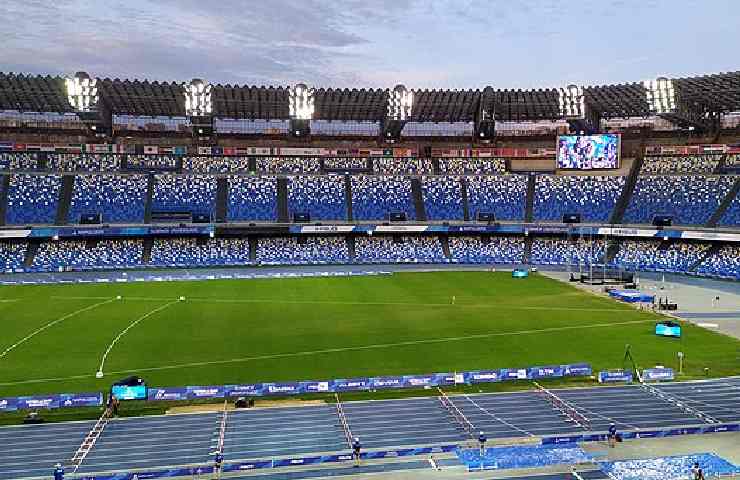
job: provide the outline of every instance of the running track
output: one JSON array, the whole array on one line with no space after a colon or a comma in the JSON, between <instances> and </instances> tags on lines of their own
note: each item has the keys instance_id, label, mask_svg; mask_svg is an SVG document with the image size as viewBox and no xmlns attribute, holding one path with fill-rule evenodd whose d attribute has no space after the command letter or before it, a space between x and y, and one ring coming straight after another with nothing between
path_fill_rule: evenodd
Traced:
<instances>
[{"instance_id":1,"label":"running track","mask_svg":"<svg viewBox=\"0 0 740 480\"><path fill-rule=\"evenodd\" d=\"M120 419L111 422L81 467L79 473L161 468L167 466L194 464L210 461L218 440L221 414L211 413ZM246 410L229 413L225 445L226 462L246 460L293 457L311 454L347 451L347 444L334 405ZM360 437L365 448L370 450L401 446L447 444L465 442L471 438L441 406L436 397L344 403L344 409L352 434ZM449 397L478 430L483 430L491 439L566 434L586 431L550 406L540 393L529 391L515 393L459 395ZM699 418L637 386L616 387L558 390L552 391L590 419L592 431L604 431L612 421L622 430L702 424ZM68 461L93 423L88 421L59 424L0 428L0 480L48 475L54 463ZM659 389L686 404L723 422L740 422L740 377L659 385Z\"/></svg>"}]
</instances>

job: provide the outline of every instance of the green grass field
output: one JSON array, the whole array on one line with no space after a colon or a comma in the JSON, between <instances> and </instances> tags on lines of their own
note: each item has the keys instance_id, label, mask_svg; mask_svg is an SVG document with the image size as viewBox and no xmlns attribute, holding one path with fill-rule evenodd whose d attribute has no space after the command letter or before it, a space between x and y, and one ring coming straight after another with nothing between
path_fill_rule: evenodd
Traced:
<instances>
[{"instance_id":1,"label":"green grass field","mask_svg":"<svg viewBox=\"0 0 740 480\"><path fill-rule=\"evenodd\" d=\"M467 272L403 273L380 277L280 279L158 283L24 286L4 286L0 291L0 396L102 390L121 377L138 373L153 387L339 378L393 374L410 374L582 362L590 362L595 370L621 367L625 344L630 344L640 367L658 365L675 366L678 350L686 354L685 373L688 378L703 375L703 367L709 367L713 376L740 374L736 358L740 341L687 324L682 340L659 338L652 333L657 316L580 291L568 285L536 275L525 280L512 280L509 273ZM107 349L103 380L94 376Z\"/></svg>"}]
</instances>

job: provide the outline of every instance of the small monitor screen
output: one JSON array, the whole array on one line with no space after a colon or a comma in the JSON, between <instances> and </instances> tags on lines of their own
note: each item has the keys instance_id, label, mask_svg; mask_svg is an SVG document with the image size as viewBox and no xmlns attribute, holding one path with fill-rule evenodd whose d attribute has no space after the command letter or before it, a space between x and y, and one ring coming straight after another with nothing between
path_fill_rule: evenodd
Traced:
<instances>
[{"instance_id":1,"label":"small monitor screen","mask_svg":"<svg viewBox=\"0 0 740 480\"><path fill-rule=\"evenodd\" d=\"M680 325L672 323L657 323L655 329L655 334L659 336L676 337L681 337L681 329Z\"/></svg>"},{"instance_id":2,"label":"small monitor screen","mask_svg":"<svg viewBox=\"0 0 740 480\"><path fill-rule=\"evenodd\" d=\"M620 135L608 134L582 136L572 135L558 137L557 154L557 168L562 169L584 170L599 169L614 169L619 168L620 158Z\"/></svg>"},{"instance_id":3,"label":"small monitor screen","mask_svg":"<svg viewBox=\"0 0 740 480\"><path fill-rule=\"evenodd\" d=\"M130 386L120 385L114 385L112 388L112 393L117 399L122 400L147 400L147 390L145 385Z\"/></svg>"}]
</instances>

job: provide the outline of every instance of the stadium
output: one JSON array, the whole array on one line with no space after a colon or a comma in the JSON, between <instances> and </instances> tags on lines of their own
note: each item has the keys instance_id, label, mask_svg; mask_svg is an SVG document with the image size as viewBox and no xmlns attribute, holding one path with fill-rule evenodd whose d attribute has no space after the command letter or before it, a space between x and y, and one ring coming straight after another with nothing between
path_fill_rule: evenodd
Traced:
<instances>
[{"instance_id":1,"label":"stadium","mask_svg":"<svg viewBox=\"0 0 740 480\"><path fill-rule=\"evenodd\" d=\"M296 479L329 476L414 478L685 479L692 464L699 461L707 477L737 478L740 466L740 72L599 86L538 89L413 90L400 84L388 89L261 86L100 78L82 71L68 77L0 73L0 426L0 479L50 478L55 463L66 479L223 478Z\"/></svg>"}]
</instances>

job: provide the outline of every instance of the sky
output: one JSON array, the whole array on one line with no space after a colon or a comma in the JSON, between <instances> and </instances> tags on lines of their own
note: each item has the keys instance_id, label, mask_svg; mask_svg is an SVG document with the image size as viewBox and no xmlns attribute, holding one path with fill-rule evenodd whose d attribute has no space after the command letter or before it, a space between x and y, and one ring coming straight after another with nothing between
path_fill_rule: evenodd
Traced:
<instances>
[{"instance_id":1,"label":"sky","mask_svg":"<svg viewBox=\"0 0 740 480\"><path fill-rule=\"evenodd\" d=\"M5 0L0 3L3 44L0 48L0 71L38 74L69 75L82 70L95 77L183 81L200 77L214 84L265 85L291 85L301 82L316 87L391 88L400 83L414 89L537 88L625 83L663 76L678 77L740 70L740 0L223 0Z\"/></svg>"}]
</instances>

